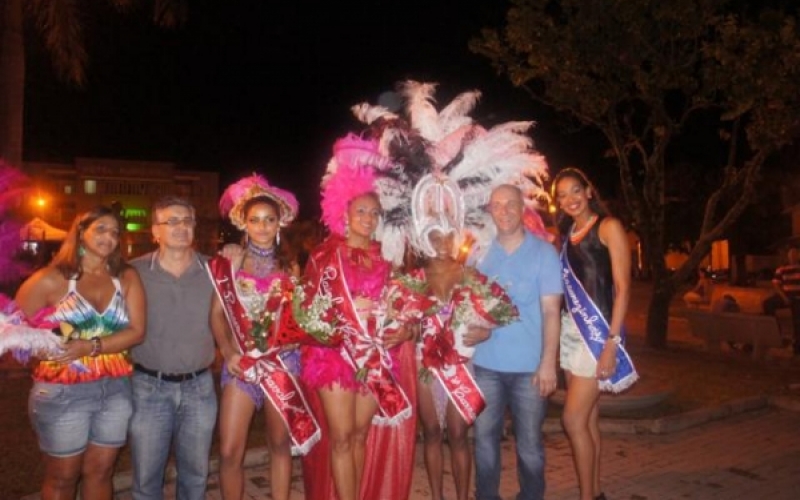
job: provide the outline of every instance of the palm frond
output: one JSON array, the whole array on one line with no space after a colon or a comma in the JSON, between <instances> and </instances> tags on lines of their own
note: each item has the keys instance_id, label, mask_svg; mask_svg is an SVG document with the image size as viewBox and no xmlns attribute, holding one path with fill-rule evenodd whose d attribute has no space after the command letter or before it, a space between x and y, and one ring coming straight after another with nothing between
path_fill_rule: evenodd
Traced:
<instances>
[{"instance_id":1,"label":"palm frond","mask_svg":"<svg viewBox=\"0 0 800 500\"><path fill-rule=\"evenodd\" d=\"M81 87L85 82L85 70L87 62L87 54L83 42L83 29L79 12L81 0L28 0L25 4L28 13L32 19L34 25L44 41L44 45L51 56L52 63L58 76Z\"/></svg>"},{"instance_id":2,"label":"palm frond","mask_svg":"<svg viewBox=\"0 0 800 500\"><path fill-rule=\"evenodd\" d=\"M187 0L155 0L153 15L153 21L156 26L171 28L182 26L188 20L188 4Z\"/></svg>"}]
</instances>

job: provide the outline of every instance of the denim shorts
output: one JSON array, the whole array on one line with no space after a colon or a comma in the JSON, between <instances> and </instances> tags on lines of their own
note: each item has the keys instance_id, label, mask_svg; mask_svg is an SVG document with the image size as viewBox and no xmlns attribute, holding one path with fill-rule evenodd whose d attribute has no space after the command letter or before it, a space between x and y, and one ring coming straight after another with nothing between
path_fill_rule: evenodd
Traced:
<instances>
[{"instance_id":1,"label":"denim shorts","mask_svg":"<svg viewBox=\"0 0 800 500\"><path fill-rule=\"evenodd\" d=\"M62 457L73 456L84 452L89 443L106 447L120 447L125 444L129 420L132 414L132 398L130 381L128 377L106 378L97 381L73 384L63 384L40 382L35 382L29 397L29 414L33 427L37 434L41 451L51 456Z\"/></svg>"}]
</instances>

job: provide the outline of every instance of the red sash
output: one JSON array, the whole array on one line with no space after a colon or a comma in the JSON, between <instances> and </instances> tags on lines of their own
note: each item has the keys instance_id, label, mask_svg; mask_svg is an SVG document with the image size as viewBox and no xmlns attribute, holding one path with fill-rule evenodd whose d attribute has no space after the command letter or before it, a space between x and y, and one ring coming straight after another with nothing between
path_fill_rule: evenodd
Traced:
<instances>
[{"instance_id":1,"label":"red sash","mask_svg":"<svg viewBox=\"0 0 800 500\"><path fill-rule=\"evenodd\" d=\"M243 354L240 365L248 382L256 384L262 389L271 405L278 411L291 436L293 454L306 454L321 437L320 427L309 407L297 381L286 367L280 356L281 346L270 346L265 353L254 348L250 332L252 325L245 309L237 295L232 271L229 261L218 256L208 262L208 270L239 350ZM280 325L282 321L276 321L274 325ZM282 314L291 309L284 308Z\"/></svg>"},{"instance_id":2,"label":"red sash","mask_svg":"<svg viewBox=\"0 0 800 500\"><path fill-rule=\"evenodd\" d=\"M336 249L328 259L318 259L319 279L311 293L321 293L330 294L334 299L339 328L343 334L339 353L351 366L378 402L378 410L373 420L378 425L395 425L410 417L412 413L411 404L406 394L397 383L392 373L392 360L383 342L384 335L389 332L382 316L374 315L362 320L358 314L343 275L340 252Z\"/></svg>"},{"instance_id":3,"label":"red sash","mask_svg":"<svg viewBox=\"0 0 800 500\"><path fill-rule=\"evenodd\" d=\"M455 348L451 322L452 316L443 324L439 315L435 314L424 318L422 325L421 339L422 347L422 363L441 383L454 406L467 424L472 425L477 417L485 407L485 402L483 394L465 364L466 360Z\"/></svg>"}]
</instances>

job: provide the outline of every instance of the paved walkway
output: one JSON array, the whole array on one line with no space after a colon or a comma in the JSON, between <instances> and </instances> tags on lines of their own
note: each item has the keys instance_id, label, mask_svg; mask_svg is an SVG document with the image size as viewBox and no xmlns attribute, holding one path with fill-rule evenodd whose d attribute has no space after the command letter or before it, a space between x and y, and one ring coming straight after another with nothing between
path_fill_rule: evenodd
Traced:
<instances>
[{"instance_id":1,"label":"paved walkway","mask_svg":"<svg viewBox=\"0 0 800 500\"><path fill-rule=\"evenodd\" d=\"M603 486L608 499L659 500L722 500L751 499L790 500L797 498L800 487L800 414L790 411L769 409L745 413L675 433L658 435L606 434L603 455ZM548 433L546 437L547 477L547 500L575 500L578 495L569 446L564 433ZM257 450L249 454L249 458L263 463L247 469L245 500L270 500L266 451ZM504 500L512 500L517 494L513 445L510 440L503 445L503 479L500 493ZM430 497L419 445L410 500L422 500ZM295 465L293 500L303 500L302 478L299 463ZM216 475L212 475L206 499L220 499ZM453 499L455 495L451 480L446 476L445 497ZM166 498L174 498L174 487L170 484L165 490ZM126 492L117 496L117 500L131 500L130 494Z\"/></svg>"}]
</instances>

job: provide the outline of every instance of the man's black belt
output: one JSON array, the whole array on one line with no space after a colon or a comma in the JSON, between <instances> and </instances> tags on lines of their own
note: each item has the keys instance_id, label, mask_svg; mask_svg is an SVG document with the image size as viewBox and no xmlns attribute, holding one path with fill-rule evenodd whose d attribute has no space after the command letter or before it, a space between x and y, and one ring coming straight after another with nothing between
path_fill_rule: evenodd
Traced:
<instances>
[{"instance_id":1,"label":"man's black belt","mask_svg":"<svg viewBox=\"0 0 800 500\"><path fill-rule=\"evenodd\" d=\"M134 369L139 372L168 382L182 382L194 379L206 372L208 367L189 373L166 373L154 370L151 370L137 363L134 364Z\"/></svg>"}]
</instances>

